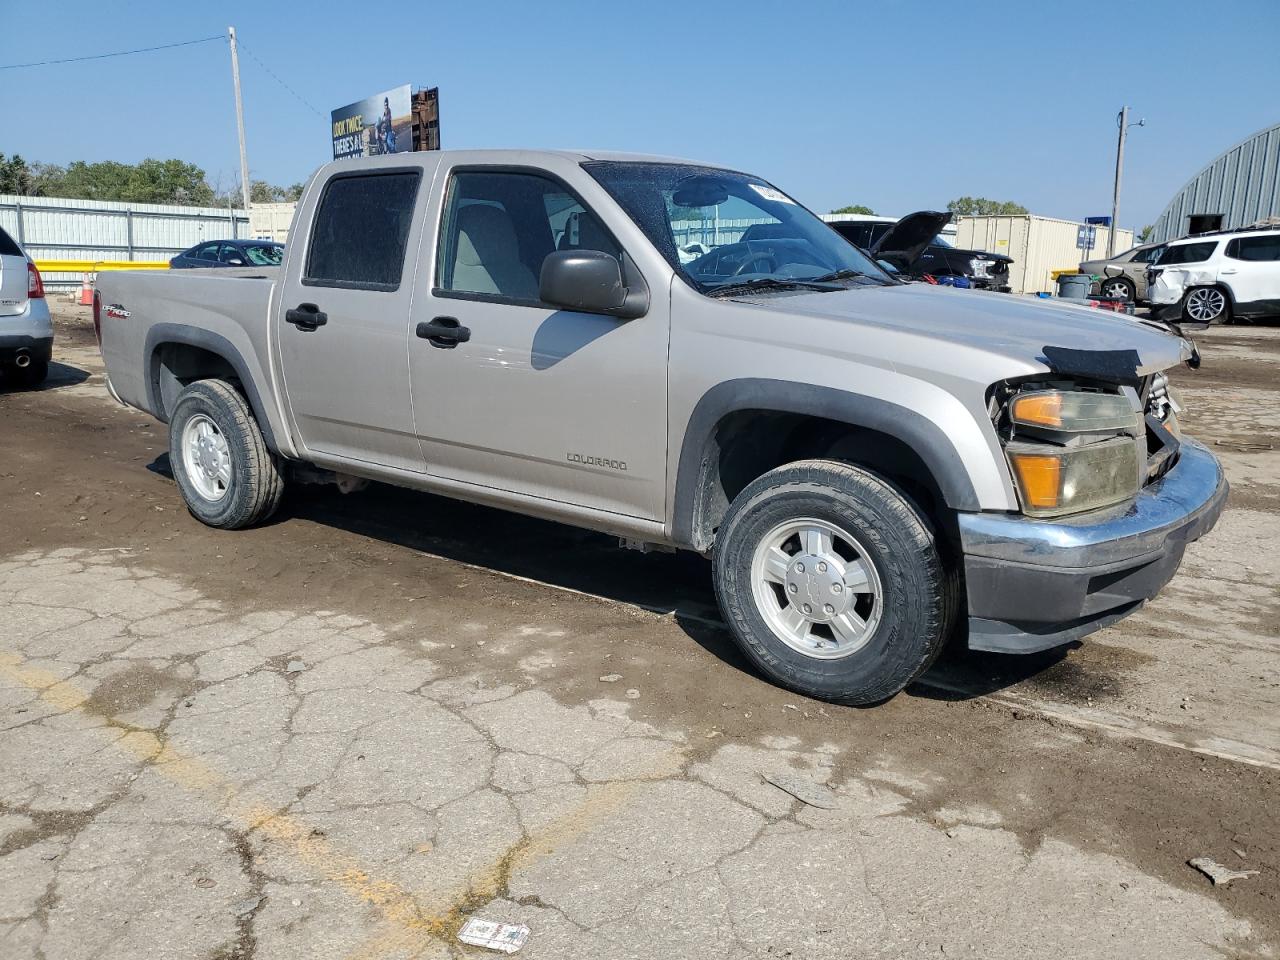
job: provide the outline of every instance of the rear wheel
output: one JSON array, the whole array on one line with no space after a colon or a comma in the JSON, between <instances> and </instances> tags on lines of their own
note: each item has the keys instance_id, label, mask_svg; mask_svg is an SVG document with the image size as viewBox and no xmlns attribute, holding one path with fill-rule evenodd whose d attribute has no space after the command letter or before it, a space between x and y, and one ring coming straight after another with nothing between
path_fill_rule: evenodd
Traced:
<instances>
[{"instance_id":1,"label":"rear wheel","mask_svg":"<svg viewBox=\"0 0 1280 960\"><path fill-rule=\"evenodd\" d=\"M1134 301L1136 294L1134 284L1126 278L1121 277L1105 278L1100 284L1100 295L1109 298L1116 298L1126 301Z\"/></svg>"},{"instance_id":2,"label":"rear wheel","mask_svg":"<svg viewBox=\"0 0 1280 960\"><path fill-rule=\"evenodd\" d=\"M205 525L225 529L241 529L265 520L277 509L283 493L283 478L245 399L228 382L206 379L189 385L179 396L170 421L170 466L190 512Z\"/></svg>"},{"instance_id":3,"label":"rear wheel","mask_svg":"<svg viewBox=\"0 0 1280 960\"><path fill-rule=\"evenodd\" d=\"M764 674L781 685L813 697L852 704L878 703L896 694L927 668L945 643L953 597L929 523L906 496L878 475L845 463L811 459L775 469L750 484L732 503L718 534L714 559L716 588L722 611L738 644Z\"/></svg>"},{"instance_id":4,"label":"rear wheel","mask_svg":"<svg viewBox=\"0 0 1280 960\"><path fill-rule=\"evenodd\" d=\"M1197 323L1211 324L1229 322L1230 316L1230 305L1227 296L1221 289L1214 287L1196 287L1186 293L1182 305L1182 314L1184 319Z\"/></svg>"}]
</instances>

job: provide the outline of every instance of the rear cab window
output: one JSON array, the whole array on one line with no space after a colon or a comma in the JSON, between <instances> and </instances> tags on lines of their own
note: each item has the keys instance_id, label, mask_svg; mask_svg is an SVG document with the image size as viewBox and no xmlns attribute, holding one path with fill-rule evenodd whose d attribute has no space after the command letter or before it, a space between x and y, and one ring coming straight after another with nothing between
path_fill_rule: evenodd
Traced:
<instances>
[{"instance_id":1,"label":"rear cab window","mask_svg":"<svg viewBox=\"0 0 1280 960\"><path fill-rule=\"evenodd\" d=\"M408 236L412 223L421 173L414 170L336 175L327 183L315 213L306 264L301 281L302 285L392 292L399 288L403 276Z\"/></svg>"}]
</instances>

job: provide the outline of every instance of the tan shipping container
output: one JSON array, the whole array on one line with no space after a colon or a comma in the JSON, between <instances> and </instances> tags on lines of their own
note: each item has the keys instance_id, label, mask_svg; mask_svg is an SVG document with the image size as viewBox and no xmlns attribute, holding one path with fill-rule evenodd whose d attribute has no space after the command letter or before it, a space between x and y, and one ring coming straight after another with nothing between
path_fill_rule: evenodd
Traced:
<instances>
[{"instance_id":1,"label":"tan shipping container","mask_svg":"<svg viewBox=\"0 0 1280 960\"><path fill-rule=\"evenodd\" d=\"M249 220L250 236L256 239L268 239L282 243L287 240L296 207L296 202L279 202L277 203L255 203L251 205Z\"/></svg>"},{"instance_id":2,"label":"tan shipping container","mask_svg":"<svg viewBox=\"0 0 1280 960\"><path fill-rule=\"evenodd\" d=\"M1094 247L1085 251L1077 247L1078 228L1085 224L1074 221L1029 215L961 217L956 220L957 235L953 242L958 248L980 250L1010 256L1015 260L1010 269L1010 285L1014 293L1055 292L1054 271L1076 270L1080 262L1105 256L1110 232L1108 227L1096 226ZM1135 245L1133 230L1119 229L1116 233L1115 253L1121 253Z\"/></svg>"}]
</instances>

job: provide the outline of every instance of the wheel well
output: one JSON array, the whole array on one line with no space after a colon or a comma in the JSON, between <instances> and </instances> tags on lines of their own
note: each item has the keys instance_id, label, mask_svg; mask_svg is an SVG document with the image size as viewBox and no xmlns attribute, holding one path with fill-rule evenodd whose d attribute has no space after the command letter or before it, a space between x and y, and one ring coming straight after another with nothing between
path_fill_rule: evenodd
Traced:
<instances>
[{"instance_id":1,"label":"wheel well","mask_svg":"<svg viewBox=\"0 0 1280 960\"><path fill-rule=\"evenodd\" d=\"M731 412L717 423L702 461L693 531L694 545L703 550L710 547L732 500L753 480L776 467L799 460L817 458L834 459L864 467L892 481L908 495L931 520L942 535L949 540L955 521L939 486L923 459L905 442L884 432L810 415L757 410Z\"/></svg>"},{"instance_id":2,"label":"wheel well","mask_svg":"<svg viewBox=\"0 0 1280 960\"><path fill-rule=\"evenodd\" d=\"M162 419L167 421L181 391L192 382L204 379L218 379L226 381L243 393L237 372L228 360L215 352L185 343L170 342L161 344L153 352L152 371L154 393L160 408L156 412Z\"/></svg>"}]
</instances>

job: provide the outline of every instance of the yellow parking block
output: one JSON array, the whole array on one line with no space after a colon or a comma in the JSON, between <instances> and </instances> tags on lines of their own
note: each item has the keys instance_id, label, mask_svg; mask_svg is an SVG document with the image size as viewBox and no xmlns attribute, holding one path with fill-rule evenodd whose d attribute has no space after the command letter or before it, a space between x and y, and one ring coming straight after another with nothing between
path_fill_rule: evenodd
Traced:
<instances>
[{"instance_id":1,"label":"yellow parking block","mask_svg":"<svg viewBox=\"0 0 1280 960\"><path fill-rule=\"evenodd\" d=\"M42 273L95 273L107 271L132 270L169 270L169 261L123 261L101 260L36 260L36 267Z\"/></svg>"}]
</instances>

